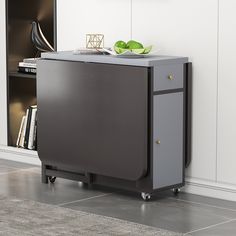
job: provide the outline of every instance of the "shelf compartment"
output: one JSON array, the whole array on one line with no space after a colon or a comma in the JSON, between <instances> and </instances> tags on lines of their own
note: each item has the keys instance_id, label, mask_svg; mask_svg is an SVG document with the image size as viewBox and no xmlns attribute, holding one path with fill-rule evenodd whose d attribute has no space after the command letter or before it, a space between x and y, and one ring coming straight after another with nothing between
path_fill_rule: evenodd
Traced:
<instances>
[{"instance_id":1,"label":"shelf compartment","mask_svg":"<svg viewBox=\"0 0 236 236\"><path fill-rule=\"evenodd\" d=\"M7 106L8 114L8 147L15 147L22 117L29 106L37 104L36 89L36 74L28 74L20 72L17 70L19 62L21 62L26 58L33 58L37 53L37 49L33 44L31 38L32 21L38 21L46 38L52 46L56 49L56 36L55 32L56 28L56 0L6 0L6 34L7 50L6 54L7 64L7 90L8 102Z\"/></svg>"}]
</instances>

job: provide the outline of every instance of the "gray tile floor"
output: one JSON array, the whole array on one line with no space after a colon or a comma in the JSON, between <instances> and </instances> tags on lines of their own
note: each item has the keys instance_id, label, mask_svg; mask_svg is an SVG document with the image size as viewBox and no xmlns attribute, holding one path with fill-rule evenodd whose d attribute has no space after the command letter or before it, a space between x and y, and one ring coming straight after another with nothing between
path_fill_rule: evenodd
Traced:
<instances>
[{"instance_id":1,"label":"gray tile floor","mask_svg":"<svg viewBox=\"0 0 236 236\"><path fill-rule=\"evenodd\" d=\"M0 159L0 194L13 197L23 198L64 207L122 219L178 232L188 235L197 236L232 236L236 236L236 203L194 195L181 193L176 197L169 191L161 193L157 196L153 197L153 200L149 202L143 202L138 194L104 187L86 186L76 182L62 179L57 179L55 184L41 184L40 168L35 166L8 161Z\"/></svg>"}]
</instances>

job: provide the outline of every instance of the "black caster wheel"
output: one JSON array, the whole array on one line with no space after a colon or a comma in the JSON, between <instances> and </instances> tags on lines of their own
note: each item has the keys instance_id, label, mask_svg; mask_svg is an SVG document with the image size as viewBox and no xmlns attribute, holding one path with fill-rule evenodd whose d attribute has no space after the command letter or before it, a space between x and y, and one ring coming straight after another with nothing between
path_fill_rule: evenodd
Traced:
<instances>
[{"instance_id":1,"label":"black caster wheel","mask_svg":"<svg viewBox=\"0 0 236 236\"><path fill-rule=\"evenodd\" d=\"M54 183L56 181L56 177L54 176L49 176L48 178L50 182L50 183Z\"/></svg>"},{"instance_id":2,"label":"black caster wheel","mask_svg":"<svg viewBox=\"0 0 236 236\"><path fill-rule=\"evenodd\" d=\"M151 195L152 194L143 192L142 191L141 196L144 201L147 201L151 199Z\"/></svg>"},{"instance_id":3,"label":"black caster wheel","mask_svg":"<svg viewBox=\"0 0 236 236\"><path fill-rule=\"evenodd\" d=\"M180 192L180 188L174 188L173 187L172 192L176 195Z\"/></svg>"}]
</instances>

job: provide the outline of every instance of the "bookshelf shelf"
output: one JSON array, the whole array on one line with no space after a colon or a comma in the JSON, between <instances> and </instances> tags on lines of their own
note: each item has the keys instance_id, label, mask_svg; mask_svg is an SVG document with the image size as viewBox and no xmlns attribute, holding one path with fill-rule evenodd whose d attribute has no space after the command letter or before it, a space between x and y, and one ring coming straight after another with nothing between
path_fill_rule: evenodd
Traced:
<instances>
[{"instance_id":1,"label":"bookshelf shelf","mask_svg":"<svg viewBox=\"0 0 236 236\"><path fill-rule=\"evenodd\" d=\"M37 79L36 78L36 74L28 74L15 71L16 72L9 72L9 77L20 78Z\"/></svg>"},{"instance_id":2,"label":"bookshelf shelf","mask_svg":"<svg viewBox=\"0 0 236 236\"><path fill-rule=\"evenodd\" d=\"M31 0L29 5L29 0L6 0L6 40L7 48L6 52L7 66L7 88L8 132L8 147L16 147L17 139L21 124L22 117L26 115L26 110L31 106L37 104L36 89L36 74L28 74L17 71L18 65L26 58L33 58L39 53L31 40L31 33L32 27L31 23L34 21L39 22L44 35L52 46L56 49L56 0Z\"/></svg>"}]
</instances>

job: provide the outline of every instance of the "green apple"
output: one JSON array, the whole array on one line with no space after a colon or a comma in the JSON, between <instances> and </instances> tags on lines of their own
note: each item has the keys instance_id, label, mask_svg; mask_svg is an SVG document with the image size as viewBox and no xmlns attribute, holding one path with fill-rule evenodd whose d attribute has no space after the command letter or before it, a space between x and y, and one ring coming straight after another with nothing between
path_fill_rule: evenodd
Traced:
<instances>
[{"instance_id":1,"label":"green apple","mask_svg":"<svg viewBox=\"0 0 236 236\"><path fill-rule=\"evenodd\" d=\"M141 43L134 40L131 40L127 42L127 47L130 49L142 49L143 47L143 45Z\"/></svg>"},{"instance_id":2,"label":"green apple","mask_svg":"<svg viewBox=\"0 0 236 236\"><path fill-rule=\"evenodd\" d=\"M114 46L119 48L123 48L123 49L127 48L127 46L126 42L125 42L121 40L120 40L116 42Z\"/></svg>"}]
</instances>

